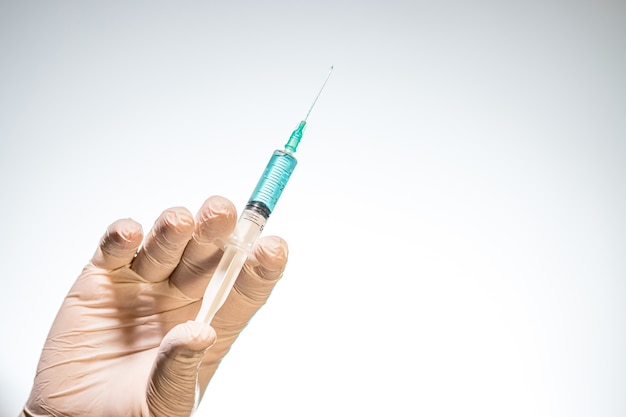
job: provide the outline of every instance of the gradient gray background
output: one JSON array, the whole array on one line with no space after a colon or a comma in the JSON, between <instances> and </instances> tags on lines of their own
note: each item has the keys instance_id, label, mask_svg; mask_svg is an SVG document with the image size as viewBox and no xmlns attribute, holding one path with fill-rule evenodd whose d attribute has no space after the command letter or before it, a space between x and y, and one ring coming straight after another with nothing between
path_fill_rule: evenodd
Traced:
<instances>
[{"instance_id":1,"label":"gradient gray background","mask_svg":"<svg viewBox=\"0 0 626 417\"><path fill-rule=\"evenodd\" d=\"M197 415L234 416L249 415L626 416L625 258L626 248L626 4L622 1L386 1L230 2L191 1L7 2L0 3L0 141L2 301L0 363L0 415L16 415L29 393L41 346L63 296L94 250L107 225L119 217L132 217L148 228L163 209L180 204L195 212L208 195L223 194L242 208L273 149L280 147L306 112L331 63L336 69L311 118L298 154L300 163L264 233L285 236L292 250L287 272L270 300L239 339L213 381Z\"/></svg>"}]
</instances>

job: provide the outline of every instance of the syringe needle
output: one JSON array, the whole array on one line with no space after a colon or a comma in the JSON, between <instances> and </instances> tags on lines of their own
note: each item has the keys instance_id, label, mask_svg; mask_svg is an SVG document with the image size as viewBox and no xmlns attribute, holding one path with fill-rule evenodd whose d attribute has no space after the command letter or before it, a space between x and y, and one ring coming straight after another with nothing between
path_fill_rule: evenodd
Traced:
<instances>
[{"instance_id":1,"label":"syringe needle","mask_svg":"<svg viewBox=\"0 0 626 417\"><path fill-rule=\"evenodd\" d=\"M331 66L329 70L328 74L325 80L317 94L304 119L300 122L298 126L292 133L288 141L285 146L285 150L292 152L295 152L302 137L306 123L307 119L316 103L328 80L333 70L334 66Z\"/></svg>"},{"instance_id":2,"label":"syringe needle","mask_svg":"<svg viewBox=\"0 0 626 417\"><path fill-rule=\"evenodd\" d=\"M308 117L316 103L328 80L333 70L334 66L334 65L330 67L330 68L327 76L319 91L314 100L307 113L305 118L302 120L305 122L307 121Z\"/></svg>"}]
</instances>

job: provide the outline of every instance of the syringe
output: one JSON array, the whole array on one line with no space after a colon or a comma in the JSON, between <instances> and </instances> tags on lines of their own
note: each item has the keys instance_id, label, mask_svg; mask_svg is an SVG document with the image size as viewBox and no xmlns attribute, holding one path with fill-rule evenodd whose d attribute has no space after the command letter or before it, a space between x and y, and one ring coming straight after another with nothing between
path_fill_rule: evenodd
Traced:
<instances>
[{"instance_id":1,"label":"syringe","mask_svg":"<svg viewBox=\"0 0 626 417\"><path fill-rule=\"evenodd\" d=\"M217 312L226 300L244 264L252 250L254 244L260 235L284 188L297 164L294 154L302 137L305 126L309 115L326 84L333 70L332 65L325 79L305 117L291 135L283 150L276 150L271 157L248 202L240 217L233 233L225 244L223 255L214 273L204 294L201 308L195 320L210 324Z\"/></svg>"}]
</instances>

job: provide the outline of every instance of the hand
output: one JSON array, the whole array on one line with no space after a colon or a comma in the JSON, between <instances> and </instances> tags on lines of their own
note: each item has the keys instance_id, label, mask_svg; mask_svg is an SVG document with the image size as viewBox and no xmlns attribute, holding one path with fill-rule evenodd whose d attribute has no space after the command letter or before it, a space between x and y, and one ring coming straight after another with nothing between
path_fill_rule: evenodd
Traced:
<instances>
[{"instance_id":1,"label":"hand","mask_svg":"<svg viewBox=\"0 0 626 417\"><path fill-rule=\"evenodd\" d=\"M288 250L285 242L277 237L260 238L253 251L256 266L246 263L231 293L210 326L193 320L200 308L201 298L223 251L214 243L231 235L236 223L236 210L230 201L220 197L210 197L195 218L185 208L172 208L162 213L139 250L143 237L141 225L129 219L119 220L109 227L91 261L84 269L65 298L44 345L32 391L22 416L190 416L220 362L250 319L265 302L285 268Z\"/></svg>"}]
</instances>

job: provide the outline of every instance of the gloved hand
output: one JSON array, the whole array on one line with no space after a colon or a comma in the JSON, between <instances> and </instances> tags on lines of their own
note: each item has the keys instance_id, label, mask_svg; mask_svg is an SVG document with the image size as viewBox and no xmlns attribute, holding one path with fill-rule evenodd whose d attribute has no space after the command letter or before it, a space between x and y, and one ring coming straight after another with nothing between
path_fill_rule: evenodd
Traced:
<instances>
[{"instance_id":1,"label":"gloved hand","mask_svg":"<svg viewBox=\"0 0 626 417\"><path fill-rule=\"evenodd\" d=\"M260 238L254 249L255 266L250 262L245 265L228 299L209 325L193 321L200 307L201 298L223 251L214 243L231 235L238 216L231 202L221 197L210 197L202 207L195 220L185 208L174 208L164 211L138 251L143 239L142 226L130 219L119 220L109 227L96 252L68 293L53 324L44 346L31 393L21 416L189 416L220 362L249 320L265 302L285 268L288 250L285 242L277 237Z\"/></svg>"}]
</instances>

